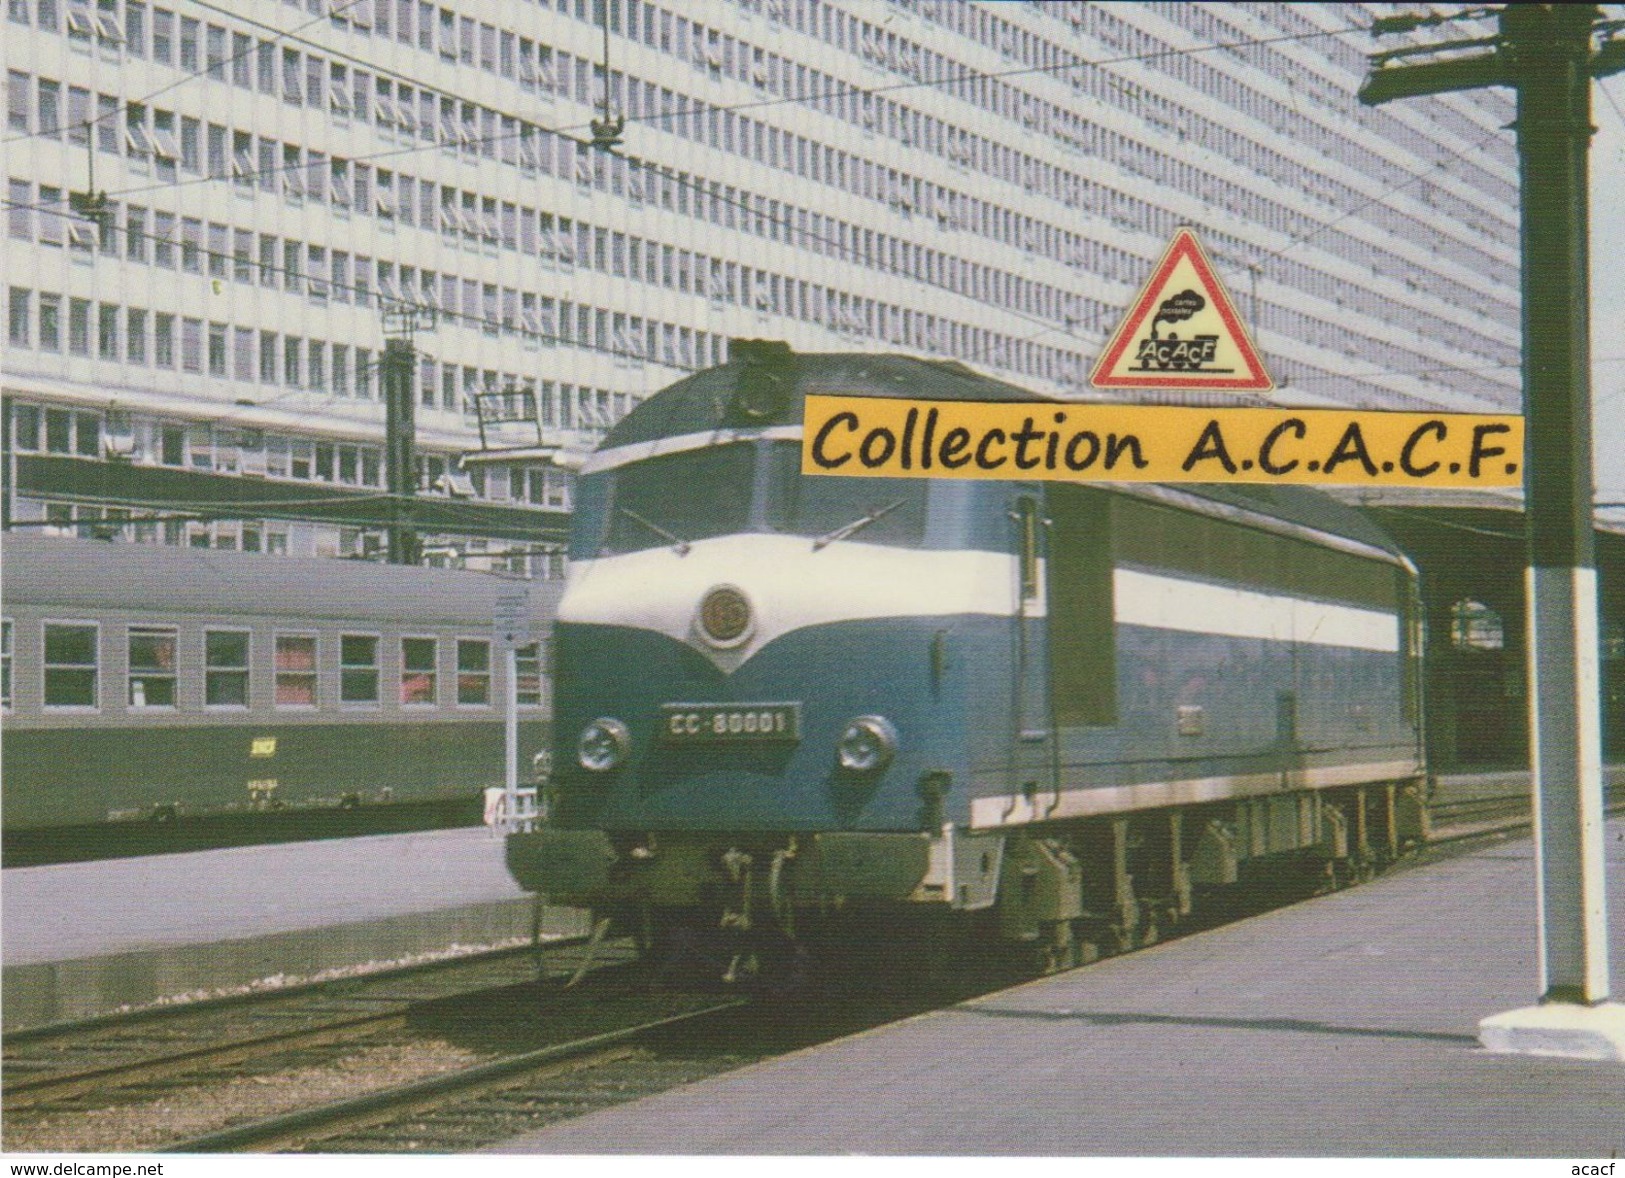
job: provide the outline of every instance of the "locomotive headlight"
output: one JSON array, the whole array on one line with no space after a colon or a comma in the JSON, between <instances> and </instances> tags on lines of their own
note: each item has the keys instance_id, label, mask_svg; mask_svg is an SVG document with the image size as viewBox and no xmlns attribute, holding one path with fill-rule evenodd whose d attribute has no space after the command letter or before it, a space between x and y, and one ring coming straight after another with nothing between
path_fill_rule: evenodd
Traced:
<instances>
[{"instance_id":1,"label":"locomotive headlight","mask_svg":"<svg viewBox=\"0 0 1625 1178\"><path fill-rule=\"evenodd\" d=\"M897 746L897 733L895 727L884 717L871 715L855 718L846 727L837 743L837 756L840 767L851 772L875 772L889 764L895 754Z\"/></svg>"},{"instance_id":2,"label":"locomotive headlight","mask_svg":"<svg viewBox=\"0 0 1625 1178\"><path fill-rule=\"evenodd\" d=\"M631 749L631 735L625 724L616 718L602 717L595 720L584 728L578 742L578 760L582 767L592 772L604 772L616 768L624 762Z\"/></svg>"},{"instance_id":3,"label":"locomotive headlight","mask_svg":"<svg viewBox=\"0 0 1625 1178\"><path fill-rule=\"evenodd\" d=\"M706 642L715 647L724 649L738 646L748 640L754 628L754 618L750 601L741 590L734 586L725 584L714 587L706 593L700 604L697 617L700 632Z\"/></svg>"}]
</instances>

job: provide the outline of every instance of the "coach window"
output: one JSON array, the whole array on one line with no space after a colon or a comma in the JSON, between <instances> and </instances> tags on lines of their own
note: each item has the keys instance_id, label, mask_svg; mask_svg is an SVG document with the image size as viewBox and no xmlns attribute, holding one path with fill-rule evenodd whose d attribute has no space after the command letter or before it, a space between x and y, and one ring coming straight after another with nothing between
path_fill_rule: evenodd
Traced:
<instances>
[{"instance_id":1,"label":"coach window","mask_svg":"<svg viewBox=\"0 0 1625 1178\"><path fill-rule=\"evenodd\" d=\"M93 623L45 623L44 628L44 705L49 708L94 708L98 706L98 626Z\"/></svg>"},{"instance_id":2,"label":"coach window","mask_svg":"<svg viewBox=\"0 0 1625 1178\"><path fill-rule=\"evenodd\" d=\"M401 661L400 703L404 706L433 706L437 700L436 683L437 639L423 637L402 638Z\"/></svg>"},{"instance_id":3,"label":"coach window","mask_svg":"<svg viewBox=\"0 0 1625 1178\"><path fill-rule=\"evenodd\" d=\"M534 642L527 645L518 647L516 651L516 689L518 705L524 707L539 707L543 704L542 685L542 666L541 643Z\"/></svg>"},{"instance_id":4,"label":"coach window","mask_svg":"<svg viewBox=\"0 0 1625 1178\"><path fill-rule=\"evenodd\" d=\"M0 620L0 708L10 710L13 704L12 679L13 634L13 621L9 619Z\"/></svg>"},{"instance_id":5,"label":"coach window","mask_svg":"<svg viewBox=\"0 0 1625 1178\"><path fill-rule=\"evenodd\" d=\"M222 630L206 630L205 635L205 705L211 707L246 708L249 702L249 652L250 636L248 631Z\"/></svg>"},{"instance_id":6,"label":"coach window","mask_svg":"<svg viewBox=\"0 0 1625 1178\"><path fill-rule=\"evenodd\" d=\"M376 706L379 702L378 638L374 636L347 635L340 638L340 656L341 668L340 699L343 704L360 704Z\"/></svg>"},{"instance_id":7,"label":"coach window","mask_svg":"<svg viewBox=\"0 0 1625 1178\"><path fill-rule=\"evenodd\" d=\"M133 709L173 709L176 705L176 630L171 627L132 627L128 630L128 706Z\"/></svg>"},{"instance_id":8,"label":"coach window","mask_svg":"<svg viewBox=\"0 0 1625 1178\"><path fill-rule=\"evenodd\" d=\"M490 642L485 640L459 639L456 644L457 658L457 704L462 705L490 705Z\"/></svg>"},{"instance_id":9,"label":"coach window","mask_svg":"<svg viewBox=\"0 0 1625 1178\"><path fill-rule=\"evenodd\" d=\"M317 676L316 672L317 638L313 635L277 635L275 639L275 704L279 707L314 707L317 703Z\"/></svg>"}]
</instances>

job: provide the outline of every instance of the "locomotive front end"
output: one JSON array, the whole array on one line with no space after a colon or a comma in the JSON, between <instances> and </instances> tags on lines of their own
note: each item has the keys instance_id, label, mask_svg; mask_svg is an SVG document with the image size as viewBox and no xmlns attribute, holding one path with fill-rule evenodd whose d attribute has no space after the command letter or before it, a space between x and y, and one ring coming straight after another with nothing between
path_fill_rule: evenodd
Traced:
<instances>
[{"instance_id":1,"label":"locomotive front end","mask_svg":"<svg viewBox=\"0 0 1625 1178\"><path fill-rule=\"evenodd\" d=\"M509 840L509 865L521 884L554 900L623 915L680 909L707 911L749 926L769 910L787 924L796 905L928 899L945 819L945 796L966 763L963 660L983 619L1009 609L1010 560L950 542L925 482L860 478L804 478L800 472L800 390L794 365L744 361L689 379L635 410L585 466L579 483L570 575L555 631L555 748L545 824Z\"/></svg>"}]
</instances>

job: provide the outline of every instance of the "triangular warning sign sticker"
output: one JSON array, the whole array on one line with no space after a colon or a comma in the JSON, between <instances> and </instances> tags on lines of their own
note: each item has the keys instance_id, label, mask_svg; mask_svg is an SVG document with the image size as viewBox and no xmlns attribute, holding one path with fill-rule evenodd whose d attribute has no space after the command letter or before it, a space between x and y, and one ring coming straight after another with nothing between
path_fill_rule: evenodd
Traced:
<instances>
[{"instance_id":1,"label":"triangular warning sign sticker","mask_svg":"<svg viewBox=\"0 0 1625 1178\"><path fill-rule=\"evenodd\" d=\"M1104 389L1127 388L1265 391L1274 386L1227 293L1192 230L1180 228L1092 372L1091 386Z\"/></svg>"}]
</instances>

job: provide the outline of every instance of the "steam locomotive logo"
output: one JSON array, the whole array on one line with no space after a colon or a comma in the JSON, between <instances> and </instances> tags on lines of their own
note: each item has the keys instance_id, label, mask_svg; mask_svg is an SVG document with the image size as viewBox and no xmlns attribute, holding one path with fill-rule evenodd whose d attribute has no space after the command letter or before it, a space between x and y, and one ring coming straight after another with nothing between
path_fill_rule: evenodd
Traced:
<instances>
[{"instance_id":1,"label":"steam locomotive logo","mask_svg":"<svg viewBox=\"0 0 1625 1178\"><path fill-rule=\"evenodd\" d=\"M1139 340L1135 364L1128 370L1141 372L1160 371L1200 371L1212 373L1232 373L1235 369L1211 367L1215 359L1219 336L1215 334L1198 334L1189 339L1180 339L1177 333L1170 331L1165 338L1159 335L1158 323L1177 323L1190 318L1207 307L1207 300L1195 290L1186 289L1162 301L1149 323L1150 335Z\"/></svg>"},{"instance_id":2,"label":"steam locomotive logo","mask_svg":"<svg viewBox=\"0 0 1625 1178\"><path fill-rule=\"evenodd\" d=\"M1190 228L1181 226L1120 324L1110 337L1091 374L1090 385L1096 389L1152 389L1264 391L1275 387L1231 299Z\"/></svg>"}]
</instances>

